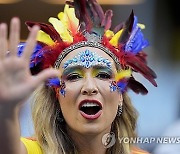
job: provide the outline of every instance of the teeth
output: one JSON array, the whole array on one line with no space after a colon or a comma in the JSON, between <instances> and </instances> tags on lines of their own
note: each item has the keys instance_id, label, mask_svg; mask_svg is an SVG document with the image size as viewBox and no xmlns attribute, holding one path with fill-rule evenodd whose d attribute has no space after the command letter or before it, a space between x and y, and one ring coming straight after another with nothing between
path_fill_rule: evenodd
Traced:
<instances>
[{"instance_id":1,"label":"teeth","mask_svg":"<svg viewBox=\"0 0 180 154\"><path fill-rule=\"evenodd\" d=\"M89 107L100 106L98 104L94 103L86 102L88 103L83 104L82 107Z\"/></svg>"}]
</instances>

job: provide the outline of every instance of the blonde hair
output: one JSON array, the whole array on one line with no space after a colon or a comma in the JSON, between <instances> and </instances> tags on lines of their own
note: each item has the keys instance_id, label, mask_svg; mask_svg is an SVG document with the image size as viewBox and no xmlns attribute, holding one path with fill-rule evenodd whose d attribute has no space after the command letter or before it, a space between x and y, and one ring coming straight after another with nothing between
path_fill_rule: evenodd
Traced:
<instances>
[{"instance_id":1,"label":"blonde hair","mask_svg":"<svg viewBox=\"0 0 180 154\"><path fill-rule=\"evenodd\" d=\"M59 109L59 104L54 90L44 85L42 85L35 91L34 98L34 102L32 108L32 116L34 124L35 134L35 136L45 154L74 154L78 153L78 147L76 147L71 138L67 133L66 130L65 126L65 122L61 123L60 124L57 120L57 109ZM107 150L106 154L115 153L130 153L131 145L130 143L121 143L120 140L123 137L136 137L135 128L136 128L137 114L134 108L131 103L130 99L126 93L124 93L123 96L123 111L121 116L120 117L116 117L113 123L112 124L112 130L115 134L117 138L115 145L108 149Z\"/></svg>"}]
</instances>

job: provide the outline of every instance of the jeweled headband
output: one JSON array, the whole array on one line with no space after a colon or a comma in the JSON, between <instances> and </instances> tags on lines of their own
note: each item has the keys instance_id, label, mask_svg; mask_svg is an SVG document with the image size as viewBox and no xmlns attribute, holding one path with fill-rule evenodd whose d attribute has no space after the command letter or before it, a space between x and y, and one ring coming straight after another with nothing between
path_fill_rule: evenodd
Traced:
<instances>
[{"instance_id":1,"label":"jeweled headband","mask_svg":"<svg viewBox=\"0 0 180 154\"><path fill-rule=\"evenodd\" d=\"M59 68L61 62L67 54L78 48L83 47L93 47L98 48L102 50L110 56L111 56L122 73L118 74L116 80L121 84L123 88L122 93L128 89L132 89L135 93L147 94L147 89L139 82L133 77L133 72L137 72L141 74L155 86L157 86L155 79L156 75L152 69L147 66L146 55L143 49L149 45L147 40L145 39L141 30L145 28L144 24L139 24L136 17L133 12L133 10L131 14L126 22L121 23L114 28L114 30L110 30L111 26L111 21L113 14L112 10L107 10L104 14L104 12L100 5L94 0L74 0L73 2L67 1L63 12L58 13L58 19L52 17L48 19L51 24L42 23L38 22L31 22L29 21L25 23L30 27L34 25L39 25L41 29L38 35L38 43L35 50L31 57L30 67L32 74L37 74L42 70L46 68L52 67ZM54 86L55 85L59 85L60 80L52 80L52 82L58 82L58 84L50 83L48 85L54 88L59 88ZM19 46L19 56L23 51L25 43L21 43Z\"/></svg>"},{"instance_id":2,"label":"jeweled headband","mask_svg":"<svg viewBox=\"0 0 180 154\"><path fill-rule=\"evenodd\" d=\"M58 69L59 68L62 61L68 54L76 49L83 47L91 47L100 49L106 53L111 57L112 57L116 64L119 69L120 69L120 64L118 58L108 49L104 46L98 42L92 41L84 41L77 43L69 47L64 50L63 51L59 56L56 61L54 67Z\"/></svg>"}]
</instances>

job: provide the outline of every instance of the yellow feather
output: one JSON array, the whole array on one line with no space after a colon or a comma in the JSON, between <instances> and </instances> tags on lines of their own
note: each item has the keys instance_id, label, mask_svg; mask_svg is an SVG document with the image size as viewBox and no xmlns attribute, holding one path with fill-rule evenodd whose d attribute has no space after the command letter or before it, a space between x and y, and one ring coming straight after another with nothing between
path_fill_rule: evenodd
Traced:
<instances>
[{"instance_id":1,"label":"yellow feather","mask_svg":"<svg viewBox=\"0 0 180 154\"><path fill-rule=\"evenodd\" d=\"M122 29L116 33L112 38L110 41L110 44L116 47L118 46L118 41L123 31L123 29Z\"/></svg>"},{"instance_id":2,"label":"yellow feather","mask_svg":"<svg viewBox=\"0 0 180 154\"><path fill-rule=\"evenodd\" d=\"M37 40L42 42L48 45L52 45L55 44L55 43L48 34L47 34L41 30L40 29L37 36Z\"/></svg>"},{"instance_id":3,"label":"yellow feather","mask_svg":"<svg viewBox=\"0 0 180 154\"><path fill-rule=\"evenodd\" d=\"M108 38L112 38L114 36L114 32L110 30L108 30L105 32L105 36Z\"/></svg>"},{"instance_id":4,"label":"yellow feather","mask_svg":"<svg viewBox=\"0 0 180 154\"><path fill-rule=\"evenodd\" d=\"M73 42L73 38L70 34L67 28L61 21L56 18L51 17L50 19L49 17L49 21L60 35L63 41L65 42L72 43Z\"/></svg>"},{"instance_id":5,"label":"yellow feather","mask_svg":"<svg viewBox=\"0 0 180 154\"><path fill-rule=\"evenodd\" d=\"M65 5L64 9L64 13L62 12L61 11L58 15L58 17L61 21L68 29L72 34L73 32L73 34L77 32L79 24L79 20L77 19L75 15L75 11L74 8L69 8L69 5Z\"/></svg>"},{"instance_id":6,"label":"yellow feather","mask_svg":"<svg viewBox=\"0 0 180 154\"><path fill-rule=\"evenodd\" d=\"M118 81L124 78L131 77L132 71L133 70L129 69L127 70L122 70L115 75L115 80Z\"/></svg>"},{"instance_id":7,"label":"yellow feather","mask_svg":"<svg viewBox=\"0 0 180 154\"><path fill-rule=\"evenodd\" d=\"M143 24L138 23L138 25L137 23L138 27L142 28L140 29L145 29L145 25Z\"/></svg>"},{"instance_id":8,"label":"yellow feather","mask_svg":"<svg viewBox=\"0 0 180 154\"><path fill-rule=\"evenodd\" d=\"M62 21L64 16L64 12L60 12L59 14L58 12L58 18Z\"/></svg>"}]
</instances>

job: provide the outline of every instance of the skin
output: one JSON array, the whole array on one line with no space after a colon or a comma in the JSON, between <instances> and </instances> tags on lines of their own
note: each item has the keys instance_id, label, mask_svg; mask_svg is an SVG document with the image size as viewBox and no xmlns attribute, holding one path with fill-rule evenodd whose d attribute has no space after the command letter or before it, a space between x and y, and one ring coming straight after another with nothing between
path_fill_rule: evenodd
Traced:
<instances>
[{"instance_id":1,"label":"skin","mask_svg":"<svg viewBox=\"0 0 180 154\"><path fill-rule=\"evenodd\" d=\"M19 43L20 29L20 22L18 18L14 18L11 20L9 41L7 38L7 25L3 23L0 26L0 124L0 141L1 153L26 154L27 152L24 146L20 141L19 112L22 104L32 93L37 87L49 78L59 76L59 71L51 69L44 70L36 76L32 76L29 70L29 59L35 45L37 33L39 29L37 26L33 27L27 40L27 44L23 55L19 58L16 54L17 50L17 44ZM65 119L68 124L67 128L69 133L78 146L81 152L79 153L105 153L105 150L101 142L102 137L105 133L110 131L112 121L113 121L116 115L118 103L122 96L115 92L111 93L109 87L110 81L101 80L93 75L91 74L98 74L90 68L91 69L84 69L84 78L76 82L72 82L66 81L66 97L60 97L59 100ZM79 113L78 108L78 103L82 100L87 98L99 100L103 105L103 113L100 118L91 122L82 118ZM113 72L116 72L114 63L112 59L102 51L98 51L98 53L105 58L107 58L113 63L112 68ZM71 55L79 52L77 50L67 56L64 60L65 61L75 56ZM7 51L10 51L9 56L6 56ZM60 68L60 72L65 71Z\"/></svg>"},{"instance_id":2,"label":"skin","mask_svg":"<svg viewBox=\"0 0 180 154\"><path fill-rule=\"evenodd\" d=\"M90 153L94 152L97 153L105 153L106 149L103 146L101 140L104 134L110 131L112 123L116 116L118 105L122 100L122 95L116 91L114 92L110 92L110 84L114 79L115 74L117 71L113 59L103 51L99 49L90 47L84 47L75 50L67 55L62 62L60 66L60 71L62 75L62 79L65 81L66 87L65 89L66 93L65 97L60 96L59 99L61 109L64 117L67 124L67 128L68 132L78 146L81 152ZM89 48L90 51L98 53L101 57L106 58L113 64L111 70L113 74L109 77L102 75L98 75L103 72L107 72L107 69L104 70L96 68L96 66L87 69L87 68L82 67L74 70L70 69L67 71L62 68L64 63L68 60L71 59L81 51ZM102 109L102 115L98 119L94 120L88 120L81 116L78 106L80 102L85 99L90 99L97 100L102 103L103 108ZM73 72L75 76L69 78Z\"/></svg>"},{"instance_id":3,"label":"skin","mask_svg":"<svg viewBox=\"0 0 180 154\"><path fill-rule=\"evenodd\" d=\"M0 129L0 148L1 146L0 154L11 154L9 153L18 154L26 154L27 152L24 146L20 141L20 137L19 118L18 120L19 115L19 111L23 102L28 98L37 87L49 78L58 76L58 70L48 69L43 71L36 76L32 76L29 69L29 62L30 56L36 43L36 38L39 27L36 26L32 28L27 40L27 44L22 57L17 57L17 46L20 40L20 20L17 18L12 18L10 26L10 30L9 41L7 38L7 25L4 23L0 24L0 124L1 122ZM9 51L9 55L7 57L7 51Z\"/></svg>"}]
</instances>

